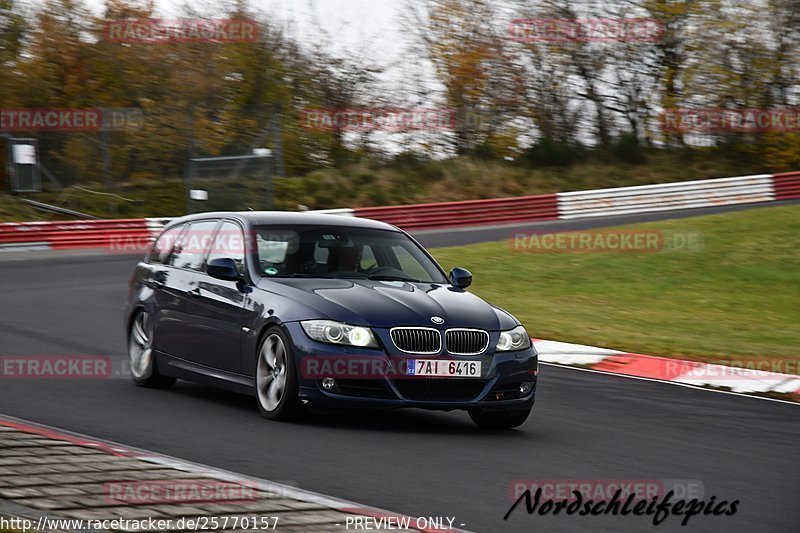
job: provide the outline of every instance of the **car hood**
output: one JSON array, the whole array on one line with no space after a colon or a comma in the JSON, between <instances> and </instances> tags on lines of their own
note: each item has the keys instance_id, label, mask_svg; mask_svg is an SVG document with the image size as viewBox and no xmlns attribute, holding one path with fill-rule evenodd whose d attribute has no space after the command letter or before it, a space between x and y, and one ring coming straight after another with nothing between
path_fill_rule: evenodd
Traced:
<instances>
[{"instance_id":1,"label":"car hood","mask_svg":"<svg viewBox=\"0 0 800 533\"><path fill-rule=\"evenodd\" d=\"M328 318L356 325L379 327L410 326L433 326L431 317L437 316L444 319L443 328L459 327L483 329L493 331L510 329L519 324L510 314L489 304L473 294L446 284L394 282L365 280L328 279L288 279L264 278L258 284L260 288L288 297L304 307L303 318Z\"/></svg>"}]
</instances>

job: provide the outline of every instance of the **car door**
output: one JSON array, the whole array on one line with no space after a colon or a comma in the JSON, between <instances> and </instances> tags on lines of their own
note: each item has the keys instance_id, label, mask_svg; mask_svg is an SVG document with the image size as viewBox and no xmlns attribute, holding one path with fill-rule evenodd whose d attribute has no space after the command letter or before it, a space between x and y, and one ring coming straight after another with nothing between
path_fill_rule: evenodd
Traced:
<instances>
[{"instance_id":1,"label":"car door","mask_svg":"<svg viewBox=\"0 0 800 533\"><path fill-rule=\"evenodd\" d=\"M187 229L187 225L183 224L171 228L165 231L159 236L150 252L148 260L151 270L147 283L153 289L154 310L153 308L154 349L160 352L175 356L184 352L184 335L182 321L181 301L187 286L187 281L181 271L174 269L169 262L172 254L176 247L180 247L182 233Z\"/></svg>"},{"instance_id":2,"label":"car door","mask_svg":"<svg viewBox=\"0 0 800 533\"><path fill-rule=\"evenodd\" d=\"M236 373L241 373L240 346L243 326L245 321L245 287L239 282L219 280L205 274L205 265L213 259L225 257L233 259L242 273L244 273L244 233L242 227L234 220L225 220L220 225L213 239L213 244L200 272L196 276L196 286L197 294L193 300L193 312L194 318L189 325L190 332L187 336L188 347L192 360L209 367Z\"/></svg>"},{"instance_id":3,"label":"car door","mask_svg":"<svg viewBox=\"0 0 800 533\"><path fill-rule=\"evenodd\" d=\"M193 347L203 341L191 337L203 331L195 325L199 315L197 301L200 296L199 281L206 256L211 247L213 235L219 221L215 219L191 222L178 238L166 262L170 270L164 291L169 299L170 318L166 328L169 333L169 344L175 350L169 353L179 358L194 362L202 362L195 354Z\"/></svg>"}]
</instances>

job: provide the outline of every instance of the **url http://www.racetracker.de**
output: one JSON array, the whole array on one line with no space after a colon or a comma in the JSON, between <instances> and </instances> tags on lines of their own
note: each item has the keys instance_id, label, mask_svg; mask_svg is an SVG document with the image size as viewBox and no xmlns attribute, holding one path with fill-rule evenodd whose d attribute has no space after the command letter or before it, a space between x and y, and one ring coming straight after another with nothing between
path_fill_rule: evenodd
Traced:
<instances>
[{"instance_id":1,"label":"url http://www.racetracker.de","mask_svg":"<svg viewBox=\"0 0 800 533\"><path fill-rule=\"evenodd\" d=\"M39 531L47 531L52 530L61 531L106 532L110 530L139 531L205 531L227 529L240 530L275 530L279 522L279 517L269 516L240 516L212 516L169 518L157 518L127 519L123 518L103 519L74 519L52 518L44 516L39 517L38 521L20 517L0 517L0 530L23 531L30 531L34 528Z\"/></svg>"},{"instance_id":2,"label":"url http://www.racetracker.de","mask_svg":"<svg viewBox=\"0 0 800 533\"><path fill-rule=\"evenodd\" d=\"M23 531L30 531L34 529L40 531L77 531L89 533L104 533L110 530L133 531L163 531L276 530L281 517L256 515L238 515L236 516L211 516L168 518L149 518L130 519L122 518L100 519L70 519L41 516L36 520L20 517L10 517L0 516L0 530ZM407 530L415 528L422 530L455 531L455 517L424 517L384 516L379 517L365 516L347 516L342 523L336 525L348 530Z\"/></svg>"}]
</instances>

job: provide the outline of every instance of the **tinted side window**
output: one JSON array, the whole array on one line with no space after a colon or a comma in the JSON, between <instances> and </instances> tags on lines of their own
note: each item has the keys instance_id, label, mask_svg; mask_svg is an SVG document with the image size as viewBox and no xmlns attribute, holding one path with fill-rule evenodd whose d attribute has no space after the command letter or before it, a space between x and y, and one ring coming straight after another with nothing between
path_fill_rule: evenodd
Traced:
<instances>
[{"instance_id":1,"label":"tinted side window","mask_svg":"<svg viewBox=\"0 0 800 533\"><path fill-rule=\"evenodd\" d=\"M220 227L215 237L208 259L209 262L213 259L226 257L234 260L240 273L244 273L244 238L242 230L238 224L228 221L224 221Z\"/></svg>"},{"instance_id":2,"label":"tinted side window","mask_svg":"<svg viewBox=\"0 0 800 533\"><path fill-rule=\"evenodd\" d=\"M167 264L177 267L195 270L201 270L204 264L204 260L211 247L213 239L214 231L217 225L217 221L201 221L189 225L188 229L180 235L172 251L167 260Z\"/></svg>"},{"instance_id":3,"label":"tinted side window","mask_svg":"<svg viewBox=\"0 0 800 533\"><path fill-rule=\"evenodd\" d=\"M153 263L164 263L181 231L186 227L182 224L174 227L162 232L154 244L150 252L148 262Z\"/></svg>"}]
</instances>

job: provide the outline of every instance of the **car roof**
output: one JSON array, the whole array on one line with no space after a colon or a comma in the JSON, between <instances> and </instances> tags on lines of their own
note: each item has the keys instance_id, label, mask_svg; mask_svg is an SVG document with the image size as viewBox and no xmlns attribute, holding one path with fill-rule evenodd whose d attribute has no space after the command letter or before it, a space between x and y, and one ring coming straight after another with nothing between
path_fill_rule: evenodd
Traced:
<instances>
[{"instance_id":1,"label":"car roof","mask_svg":"<svg viewBox=\"0 0 800 533\"><path fill-rule=\"evenodd\" d=\"M339 226L378 229L393 231L401 231L391 224L369 219L350 216L309 212L273 211L219 211L198 213L173 219L168 225L171 226L200 219L219 218L237 219L247 226L267 225L308 225Z\"/></svg>"}]
</instances>

